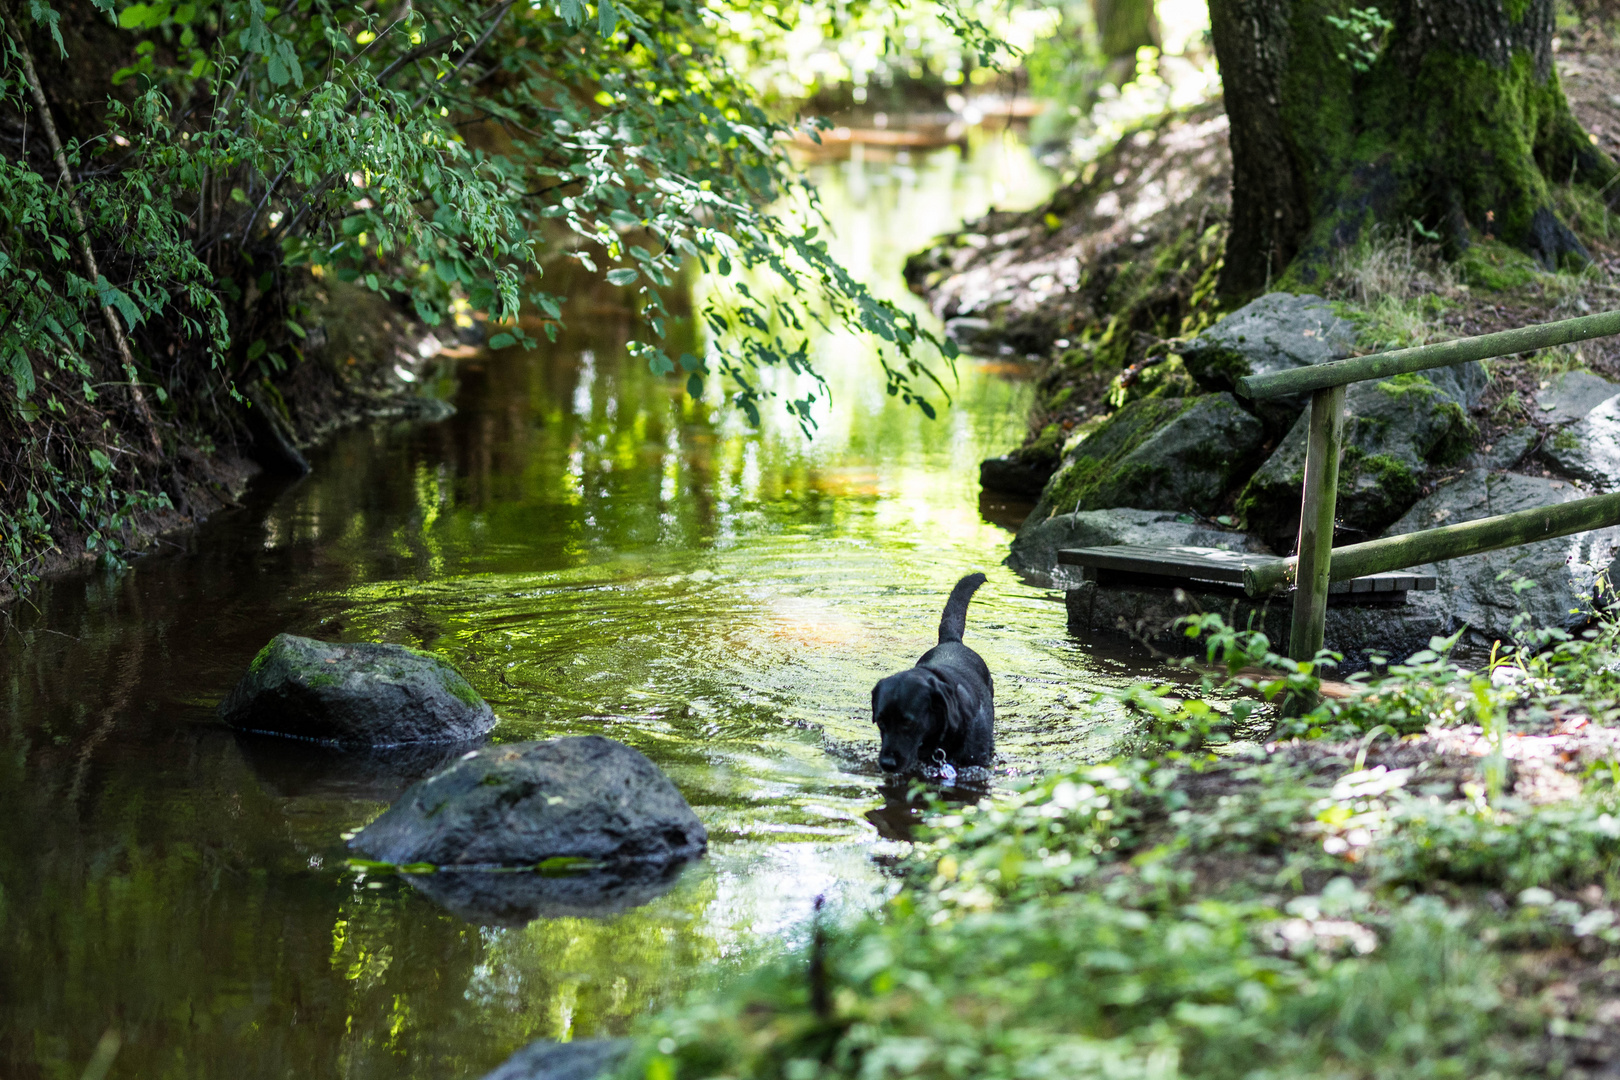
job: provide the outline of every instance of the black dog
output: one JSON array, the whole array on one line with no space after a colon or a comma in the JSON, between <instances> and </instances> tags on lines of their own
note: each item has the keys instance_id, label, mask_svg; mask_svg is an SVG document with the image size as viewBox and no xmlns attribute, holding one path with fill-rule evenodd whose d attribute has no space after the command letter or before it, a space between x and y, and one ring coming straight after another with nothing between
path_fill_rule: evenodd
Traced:
<instances>
[{"instance_id":1,"label":"black dog","mask_svg":"<svg viewBox=\"0 0 1620 1080\"><path fill-rule=\"evenodd\" d=\"M964 577L953 590L945 606L939 627L939 644L924 654L913 668L879 680L872 693L873 717L881 732L880 767L887 772L906 772L917 766L948 762L955 766L989 766L994 752L994 711L992 679L987 665L978 654L962 643L967 609L974 592L987 579L981 572Z\"/></svg>"}]
</instances>

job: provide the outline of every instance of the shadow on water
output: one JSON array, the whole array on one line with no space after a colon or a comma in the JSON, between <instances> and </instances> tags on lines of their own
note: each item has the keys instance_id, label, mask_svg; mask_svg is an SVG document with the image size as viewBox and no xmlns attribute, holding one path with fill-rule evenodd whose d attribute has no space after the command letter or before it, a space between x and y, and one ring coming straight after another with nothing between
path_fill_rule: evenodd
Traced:
<instances>
[{"instance_id":1,"label":"shadow on water","mask_svg":"<svg viewBox=\"0 0 1620 1080\"><path fill-rule=\"evenodd\" d=\"M871 683L925 651L950 584L972 569L991 573L970 614L968 638L997 672L1003 777L1102 752L1113 738L1109 710L1088 704L1097 690L1130 674L1065 637L1061 602L999 567L1017 508L981 508L976 463L1022 434L1029 386L962 362L953 405L934 423L885 396L864 343L833 336L817 346L836 404L812 442L772 414L758 433L712 402L693 403L624 354L624 319L610 303L574 319L570 335L535 355L498 354L459 365L458 415L438 425L380 424L339 437L301 484L268 490L120 577L75 579L44 588L0 644L0 822L0 1074L11 1080L78 1075L104 1031L123 1037L115 1077L474 1077L529 1040L621 1033L650 1008L804 938L815 897L847 910L869 907L891 886L880 864L900 853L912 813L883 790L868 711ZM455 661L497 710L499 741L601 732L643 750L673 777L711 831L711 856L607 918L576 917L565 893L508 897L509 925L481 926L457 917L456 884L369 877L346 868L343 839L437 761L367 761L233 737L211 712L256 651L278 631L429 647ZM1020 197L991 185L1010 171L999 147L957 165L955 151L850 176L829 165L821 176L846 259L869 281L895 283L903 253L987 203Z\"/></svg>"}]
</instances>

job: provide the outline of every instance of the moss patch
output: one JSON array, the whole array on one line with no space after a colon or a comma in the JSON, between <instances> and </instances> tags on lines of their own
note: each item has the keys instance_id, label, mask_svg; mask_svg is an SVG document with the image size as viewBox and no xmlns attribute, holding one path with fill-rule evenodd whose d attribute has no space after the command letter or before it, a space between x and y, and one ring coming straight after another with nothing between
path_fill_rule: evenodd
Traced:
<instances>
[{"instance_id":1,"label":"moss patch","mask_svg":"<svg viewBox=\"0 0 1620 1080\"><path fill-rule=\"evenodd\" d=\"M1042 501L1059 514L1097 507L1099 493L1106 484L1109 488L1146 479L1141 468L1131 469L1129 478L1120 472L1119 463L1164 427L1187 411L1197 398L1143 398L1126 406L1103 423L1084 441L1070 460L1052 479Z\"/></svg>"},{"instance_id":2,"label":"moss patch","mask_svg":"<svg viewBox=\"0 0 1620 1080\"><path fill-rule=\"evenodd\" d=\"M1534 260L1526 253L1499 241L1479 241L1469 246L1457 262L1466 282L1472 286L1493 291L1509 291L1524 288L1534 283L1541 272Z\"/></svg>"},{"instance_id":3,"label":"moss patch","mask_svg":"<svg viewBox=\"0 0 1620 1080\"><path fill-rule=\"evenodd\" d=\"M250 663L249 672L258 673L268 662L277 645L278 641L274 639L264 647L263 647Z\"/></svg>"}]
</instances>

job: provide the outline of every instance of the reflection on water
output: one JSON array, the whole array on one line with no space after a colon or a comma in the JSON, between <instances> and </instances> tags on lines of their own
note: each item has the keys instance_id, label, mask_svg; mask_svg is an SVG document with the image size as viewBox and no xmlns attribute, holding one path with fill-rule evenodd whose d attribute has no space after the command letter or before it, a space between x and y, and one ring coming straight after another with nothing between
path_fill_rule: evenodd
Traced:
<instances>
[{"instance_id":1,"label":"reflection on water","mask_svg":"<svg viewBox=\"0 0 1620 1080\"><path fill-rule=\"evenodd\" d=\"M625 358L624 315L607 296L575 317L571 334L543 352L462 362L457 417L436 426L382 425L346 434L318 459L315 475L227 517L120 578L70 581L46 589L0 646L6 721L0 734L0 1076L76 1076L105 1030L124 1038L115 1077L476 1077L525 1041L622 1032L647 1009L800 938L815 896L846 908L870 905L886 886L879 858L904 850L873 822L903 823L905 807L884 803L868 711L870 685L927 649L949 586L971 569L992 575L970 611L968 638L996 672L1004 774L1098 753L1112 738L1106 709L1087 705L1097 688L1126 676L1064 637L1061 604L999 567L1009 534L980 510L976 464L1021 434L1029 388L964 361L952 407L933 423L885 397L861 342L830 337L816 346L835 401L813 443L769 414L760 433ZM240 741L215 723L211 710L258 648L277 631L425 646L452 658L496 708L502 741L600 732L640 748L671 774L711 831L712 855L648 904L604 919L543 918L522 927L471 925L401 878L369 879L345 869L343 840L433 761L334 760ZM998 145L958 168L954 151L912 163L823 166L828 205L854 269L894 289L902 254L993 198L991 175L1011 176Z\"/></svg>"}]
</instances>

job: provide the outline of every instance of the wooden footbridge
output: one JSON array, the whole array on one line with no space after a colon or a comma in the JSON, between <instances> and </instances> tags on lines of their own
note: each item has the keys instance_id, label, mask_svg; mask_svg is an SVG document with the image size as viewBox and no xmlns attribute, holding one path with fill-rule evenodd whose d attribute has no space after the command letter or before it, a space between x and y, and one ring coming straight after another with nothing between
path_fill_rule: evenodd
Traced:
<instances>
[{"instance_id":1,"label":"wooden footbridge","mask_svg":"<svg viewBox=\"0 0 1620 1080\"><path fill-rule=\"evenodd\" d=\"M1347 384L1544 349L1620 333L1620 310L1474 337L1350 358L1239 379L1237 392L1256 401L1310 392L1311 402L1297 555L1285 558L1193 548L1119 546L1061 550L1058 558L1091 579L1212 581L1240 584L1251 598L1292 591L1293 603L1289 655L1296 660L1310 660L1323 646L1327 596L1331 593L1367 594L1367 599L1404 597L1408 589L1435 588L1433 575L1402 573L1412 567L1620 524L1620 491L1336 548L1332 547Z\"/></svg>"}]
</instances>

